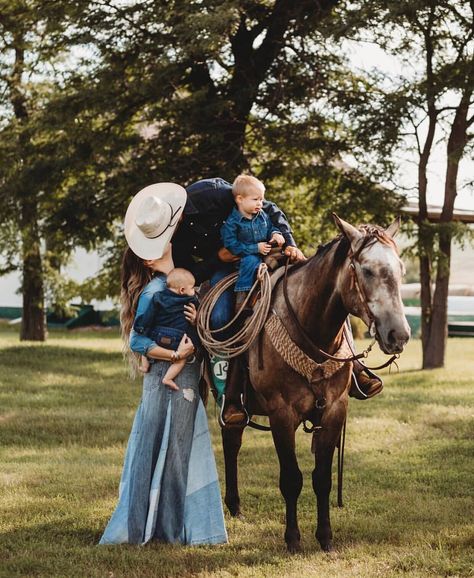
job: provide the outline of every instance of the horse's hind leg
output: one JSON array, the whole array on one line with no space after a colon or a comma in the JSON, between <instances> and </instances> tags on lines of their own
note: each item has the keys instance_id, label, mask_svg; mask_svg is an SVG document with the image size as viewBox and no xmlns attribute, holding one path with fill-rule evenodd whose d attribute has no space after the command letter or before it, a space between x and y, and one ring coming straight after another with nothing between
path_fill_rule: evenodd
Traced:
<instances>
[{"instance_id":1,"label":"horse's hind leg","mask_svg":"<svg viewBox=\"0 0 474 578\"><path fill-rule=\"evenodd\" d=\"M280 489L286 504L286 519L285 542L290 553L296 553L301 550L300 541L300 533L297 520L297 501L301 491L303 483L302 474L298 466L295 450L295 430L290 420L276 420L271 418L272 433L280 464Z\"/></svg>"},{"instance_id":2,"label":"horse's hind leg","mask_svg":"<svg viewBox=\"0 0 474 578\"><path fill-rule=\"evenodd\" d=\"M222 436L225 465L225 480L226 486L225 503L228 508L231 516L240 516L240 498L238 488L238 465L237 460L242 441L243 428L232 428L230 429L222 428Z\"/></svg>"}]
</instances>

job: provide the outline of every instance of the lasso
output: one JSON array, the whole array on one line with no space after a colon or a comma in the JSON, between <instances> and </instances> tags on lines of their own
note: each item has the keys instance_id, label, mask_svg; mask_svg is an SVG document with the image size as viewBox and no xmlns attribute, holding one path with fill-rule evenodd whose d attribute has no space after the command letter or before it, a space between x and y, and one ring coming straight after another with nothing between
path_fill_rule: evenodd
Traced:
<instances>
[{"instance_id":1,"label":"lasso","mask_svg":"<svg viewBox=\"0 0 474 578\"><path fill-rule=\"evenodd\" d=\"M211 329L211 314L220 296L235 283L238 276L237 272L229 275L216 284L204 297L198 310L197 319L197 331L204 347L213 355L228 359L240 355L248 349L261 331L266 321L271 303L271 285L270 278L266 265L261 265L258 271L256 280L239 310L233 319L223 327L218 329ZM221 340L215 338L220 334L237 323L243 310L256 293L260 287L260 296L253 309L253 313L231 337Z\"/></svg>"}]
</instances>

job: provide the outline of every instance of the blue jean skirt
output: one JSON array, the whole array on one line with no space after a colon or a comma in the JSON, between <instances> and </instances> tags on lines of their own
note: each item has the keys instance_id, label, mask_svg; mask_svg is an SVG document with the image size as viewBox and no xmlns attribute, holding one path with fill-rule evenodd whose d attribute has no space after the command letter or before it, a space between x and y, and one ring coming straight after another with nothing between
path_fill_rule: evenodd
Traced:
<instances>
[{"instance_id":1,"label":"blue jean skirt","mask_svg":"<svg viewBox=\"0 0 474 578\"><path fill-rule=\"evenodd\" d=\"M144 378L142 399L137 411L128 443L119 490L119 502L100 540L100 544L115 544L126 543L143 544L153 540L171 543L191 544L217 544L227 542L221 497L214 456L211 445L206 413L198 392L199 362L187 363L176 379L180 391L169 390L161 381L170 364L163 361L152 365L150 371Z\"/></svg>"}]
</instances>

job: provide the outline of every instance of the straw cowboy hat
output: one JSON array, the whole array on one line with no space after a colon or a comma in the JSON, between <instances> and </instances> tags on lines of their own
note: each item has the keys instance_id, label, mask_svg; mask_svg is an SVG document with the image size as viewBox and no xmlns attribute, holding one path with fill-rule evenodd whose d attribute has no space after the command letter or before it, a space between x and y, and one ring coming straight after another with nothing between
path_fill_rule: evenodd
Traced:
<instances>
[{"instance_id":1,"label":"straw cowboy hat","mask_svg":"<svg viewBox=\"0 0 474 578\"><path fill-rule=\"evenodd\" d=\"M156 259L161 258L172 237L185 205L187 197L185 189L179 185L172 183L158 183L147 186L134 196L126 212L124 224L125 237L131 250L142 259Z\"/></svg>"}]
</instances>

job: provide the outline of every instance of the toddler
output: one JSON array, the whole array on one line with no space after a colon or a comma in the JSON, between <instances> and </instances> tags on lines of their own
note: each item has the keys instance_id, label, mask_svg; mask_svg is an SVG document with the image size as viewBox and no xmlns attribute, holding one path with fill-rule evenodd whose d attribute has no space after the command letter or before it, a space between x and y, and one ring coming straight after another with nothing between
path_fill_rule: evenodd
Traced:
<instances>
[{"instance_id":1,"label":"toddler","mask_svg":"<svg viewBox=\"0 0 474 578\"><path fill-rule=\"evenodd\" d=\"M273 225L268 215L262 210L264 199L265 188L262 182L253 176L245 175L240 175L234 181L232 189L236 205L221 229L221 236L225 248L235 255L241 257L238 277L235 288L236 294L236 308L239 309L254 281L256 272L264 256L269 254L273 246L283 247L285 240L279 229Z\"/></svg>"}]
</instances>

